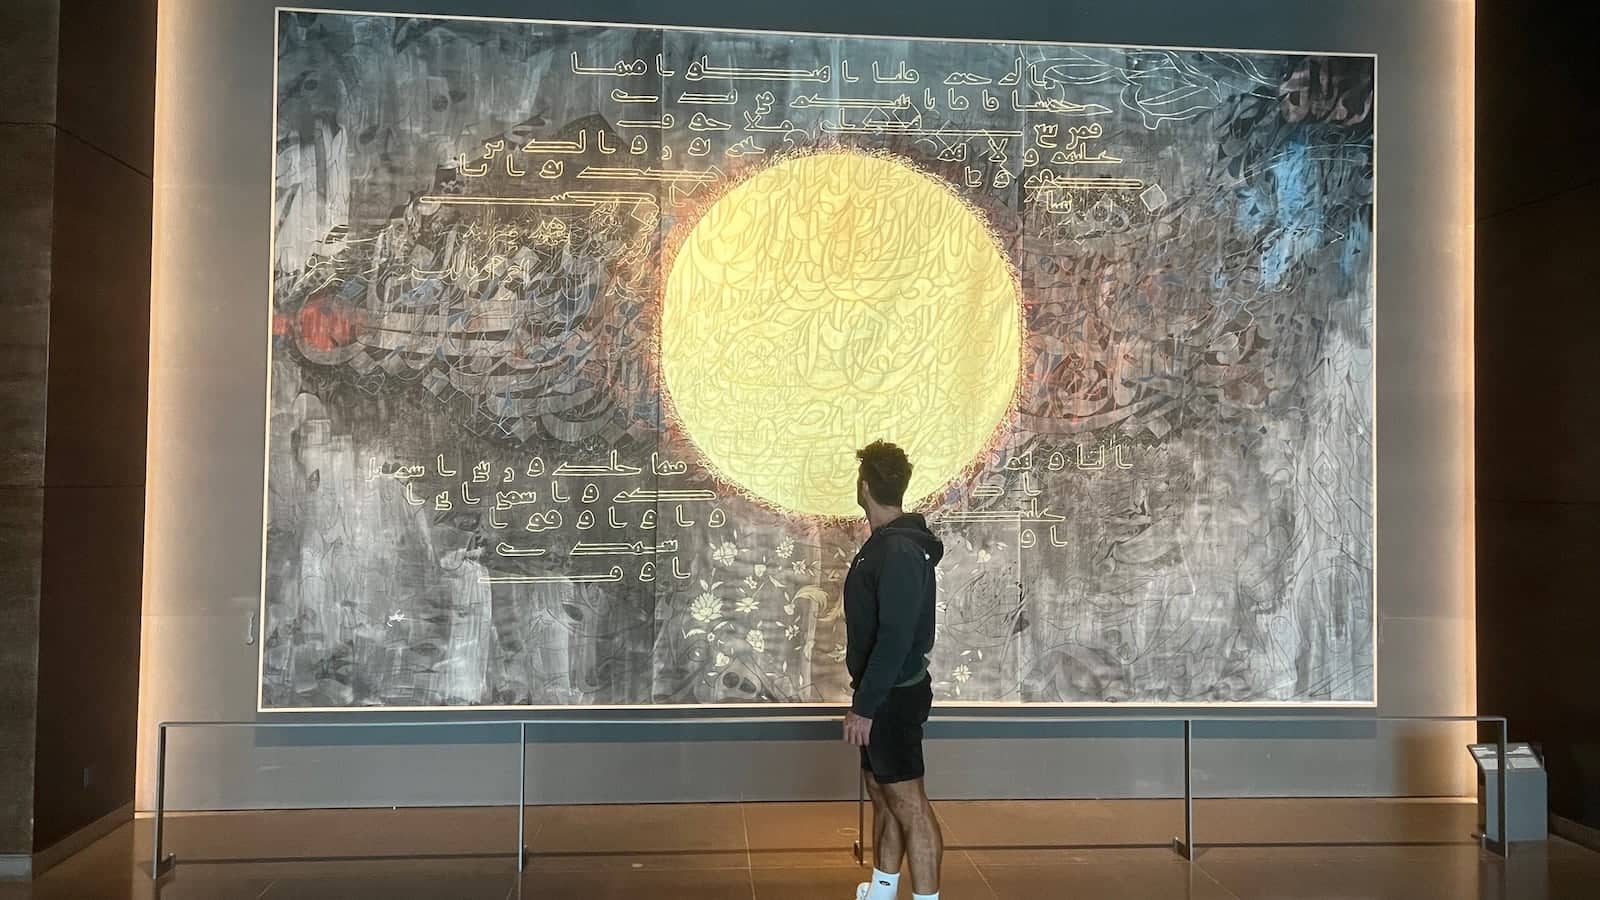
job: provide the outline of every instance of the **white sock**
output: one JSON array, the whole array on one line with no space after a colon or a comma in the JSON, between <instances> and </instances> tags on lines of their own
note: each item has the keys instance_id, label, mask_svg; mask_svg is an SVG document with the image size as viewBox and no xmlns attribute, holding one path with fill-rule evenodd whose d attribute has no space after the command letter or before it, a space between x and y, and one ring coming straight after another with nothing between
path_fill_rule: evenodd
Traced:
<instances>
[{"instance_id":1,"label":"white sock","mask_svg":"<svg viewBox=\"0 0 1600 900\"><path fill-rule=\"evenodd\" d=\"M899 873L889 874L873 868L869 891L866 895L866 900L896 900L900 877Z\"/></svg>"},{"instance_id":2,"label":"white sock","mask_svg":"<svg viewBox=\"0 0 1600 900\"><path fill-rule=\"evenodd\" d=\"M939 900L939 893L931 894L913 894L913 900Z\"/></svg>"}]
</instances>

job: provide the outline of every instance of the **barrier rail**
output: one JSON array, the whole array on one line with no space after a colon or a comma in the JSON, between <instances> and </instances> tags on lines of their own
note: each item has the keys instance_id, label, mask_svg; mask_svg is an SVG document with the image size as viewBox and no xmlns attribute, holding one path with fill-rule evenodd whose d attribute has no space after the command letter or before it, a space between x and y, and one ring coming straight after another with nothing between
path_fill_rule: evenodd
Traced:
<instances>
[{"instance_id":1,"label":"barrier rail","mask_svg":"<svg viewBox=\"0 0 1600 900\"><path fill-rule=\"evenodd\" d=\"M733 717L660 717L588 719L580 718L378 721L374 722L176 721L158 722L156 765L156 789L151 877L157 880L177 866L176 854L163 855L167 735L171 729L296 729L456 727L517 729L519 748L517 839L516 855L519 872L525 871L530 852L526 845L525 826L528 730L530 726L688 725L816 724L840 721L838 716L771 716ZM1396 722L1472 723L1497 727L1497 771L1506 772L1507 720L1502 716L1335 716L1281 715L1206 715L1095 715L1073 716L1008 715L934 715L930 723L1063 725L1116 723L1123 724L1181 724L1183 738L1185 829L1183 838L1173 837L1172 848L1192 863L1197 847L1195 836L1192 750L1194 723L1289 723L1361 723ZM1506 777L1497 780L1497 841L1480 834L1482 846L1503 857L1508 856L1506 792ZM865 810L864 779L858 779L858 833L853 849L857 863L865 864Z\"/></svg>"}]
</instances>

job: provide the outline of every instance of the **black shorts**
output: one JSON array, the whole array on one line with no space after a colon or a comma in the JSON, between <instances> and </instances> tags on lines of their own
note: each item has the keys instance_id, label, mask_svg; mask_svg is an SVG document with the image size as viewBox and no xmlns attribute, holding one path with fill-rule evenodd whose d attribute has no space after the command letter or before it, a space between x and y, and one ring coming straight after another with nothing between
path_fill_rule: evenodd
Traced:
<instances>
[{"instance_id":1,"label":"black shorts","mask_svg":"<svg viewBox=\"0 0 1600 900\"><path fill-rule=\"evenodd\" d=\"M923 727L928 720L932 704L931 677L918 684L893 688L887 699L874 715L868 745L861 750L862 768L871 772L877 784L887 784L924 778L925 770L922 744Z\"/></svg>"}]
</instances>

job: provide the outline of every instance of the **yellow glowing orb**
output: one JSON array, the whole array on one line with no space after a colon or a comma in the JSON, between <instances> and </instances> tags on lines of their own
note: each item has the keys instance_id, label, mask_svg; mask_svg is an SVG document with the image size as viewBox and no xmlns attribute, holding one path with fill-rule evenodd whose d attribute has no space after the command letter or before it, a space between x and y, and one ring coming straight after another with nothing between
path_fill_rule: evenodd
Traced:
<instances>
[{"instance_id":1,"label":"yellow glowing orb","mask_svg":"<svg viewBox=\"0 0 1600 900\"><path fill-rule=\"evenodd\" d=\"M858 448L880 438L903 446L914 466L907 504L927 498L960 473L983 451L1008 413L1021 367L1019 298L1011 267L982 219L944 183L895 159L842 150L805 155L774 164L731 189L711 205L682 242L667 277L660 328L663 375L677 419L708 461L723 477L766 502L797 513L820 516L854 516Z\"/></svg>"}]
</instances>

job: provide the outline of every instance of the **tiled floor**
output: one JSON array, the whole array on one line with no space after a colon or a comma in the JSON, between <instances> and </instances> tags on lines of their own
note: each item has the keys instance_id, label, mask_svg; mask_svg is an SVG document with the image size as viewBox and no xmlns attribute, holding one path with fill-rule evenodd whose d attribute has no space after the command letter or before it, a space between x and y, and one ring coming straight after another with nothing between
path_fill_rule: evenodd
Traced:
<instances>
[{"instance_id":1,"label":"tiled floor","mask_svg":"<svg viewBox=\"0 0 1600 900\"><path fill-rule=\"evenodd\" d=\"M822 803L530 808L525 828L533 857L522 879L514 872L515 813L502 809L320 811L180 816L169 821L168 847L182 859L176 873L154 886L143 873L150 849L148 821L123 828L29 885L0 883L0 900L115 898L317 900L507 900L511 898L697 900L821 900L850 898L863 873L850 854L856 823L855 805ZM1473 843L1474 806L1445 801L1260 800L1202 802L1197 808L1197 835L1203 850L1192 866L1163 847L1182 828L1181 805L1168 801L950 802L936 804L949 843L942 895L945 900L1178 900L1595 900L1600 897L1600 855L1559 840L1516 847L1509 862L1486 854Z\"/></svg>"}]
</instances>

